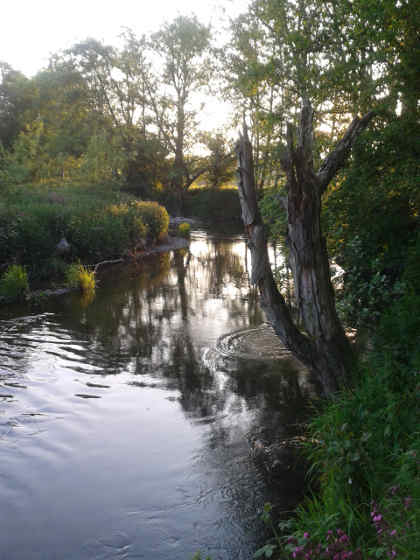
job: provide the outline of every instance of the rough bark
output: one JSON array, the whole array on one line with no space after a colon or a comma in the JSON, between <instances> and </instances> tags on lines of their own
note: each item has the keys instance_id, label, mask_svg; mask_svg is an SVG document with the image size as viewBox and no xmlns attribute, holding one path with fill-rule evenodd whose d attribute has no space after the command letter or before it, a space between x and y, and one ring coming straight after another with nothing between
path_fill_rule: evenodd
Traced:
<instances>
[{"instance_id":1,"label":"rough bark","mask_svg":"<svg viewBox=\"0 0 420 560\"><path fill-rule=\"evenodd\" d=\"M340 386L348 382L353 360L352 350L336 312L334 293L330 278L329 264L325 240L322 235L320 220L322 194L329 182L344 163L356 138L366 127L374 114L370 113L360 120L355 118L344 136L316 173L313 168L313 138L312 122L313 112L309 102L305 100L302 110L297 145L295 145L291 126L287 133L288 152L282 163L287 176L287 192L288 236L287 241L290 251L290 262L294 279L295 299L303 331L295 325L288 307L276 286L268 259L266 239L257 204L251 144L245 127L237 145L237 152L239 163L239 192L243 221L248 234L252 265L251 283L258 285L263 308L269 321L282 341L316 376L326 394L336 391Z\"/></svg>"}]
</instances>

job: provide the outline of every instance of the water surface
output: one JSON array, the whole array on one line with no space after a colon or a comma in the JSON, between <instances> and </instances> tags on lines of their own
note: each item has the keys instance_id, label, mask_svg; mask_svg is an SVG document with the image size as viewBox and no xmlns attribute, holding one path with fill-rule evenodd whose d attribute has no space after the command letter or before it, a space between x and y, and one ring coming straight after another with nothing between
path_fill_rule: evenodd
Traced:
<instances>
[{"instance_id":1,"label":"water surface","mask_svg":"<svg viewBox=\"0 0 420 560\"><path fill-rule=\"evenodd\" d=\"M87 301L74 294L29 307L14 307L0 311L0 560L90 560L109 559L188 560L199 549L216 560L248 560L265 535L257 514L266 500L275 501L283 511L292 508L301 495L301 473L292 465L274 477L252 451L255 440L269 443L295 435L305 399L312 389L305 372L286 354L271 356L264 337L249 342L249 329L257 329L264 321L254 290L249 288L245 257L245 243L240 236L211 235L203 231L194 233L190 250L148 258L137 266L111 268L101 277L95 300Z\"/></svg>"}]
</instances>

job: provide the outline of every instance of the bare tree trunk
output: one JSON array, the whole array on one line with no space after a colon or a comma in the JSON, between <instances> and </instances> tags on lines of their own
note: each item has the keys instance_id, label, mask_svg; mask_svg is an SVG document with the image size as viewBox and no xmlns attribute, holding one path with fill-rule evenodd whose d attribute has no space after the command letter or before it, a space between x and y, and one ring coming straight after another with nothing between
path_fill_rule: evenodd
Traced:
<instances>
[{"instance_id":1,"label":"bare tree trunk","mask_svg":"<svg viewBox=\"0 0 420 560\"><path fill-rule=\"evenodd\" d=\"M302 110L298 142L295 148L291 127L288 128L288 153L282 162L287 175L288 245L290 249L290 263L294 279L296 302L304 332L299 329L293 321L288 307L275 284L268 258L266 238L257 205L251 143L249 142L246 125L237 145L239 164L239 191L243 221L248 233L252 264L251 282L258 285L261 297L262 306L271 324L282 341L316 376L326 394L336 391L342 385L348 382L353 360L352 350L336 313L334 293L330 278L329 264L325 240L322 235L320 222L321 196L330 181L344 163L356 138L365 129L374 113L370 113L362 119L355 119L340 142L315 174L313 167L312 136L312 122L313 112L309 102L305 100Z\"/></svg>"}]
</instances>

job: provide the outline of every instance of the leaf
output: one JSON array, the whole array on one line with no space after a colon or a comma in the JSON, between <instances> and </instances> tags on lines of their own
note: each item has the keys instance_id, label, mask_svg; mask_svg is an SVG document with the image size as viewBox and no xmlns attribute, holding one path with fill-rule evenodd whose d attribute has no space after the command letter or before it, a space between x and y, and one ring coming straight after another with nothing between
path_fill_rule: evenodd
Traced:
<instances>
[{"instance_id":1,"label":"leaf","mask_svg":"<svg viewBox=\"0 0 420 560\"><path fill-rule=\"evenodd\" d=\"M293 522L292 520L288 520L286 521L280 521L278 524L278 528L281 530L291 529L293 526Z\"/></svg>"},{"instance_id":2,"label":"leaf","mask_svg":"<svg viewBox=\"0 0 420 560\"><path fill-rule=\"evenodd\" d=\"M274 550L278 547L274 544L266 544L266 545L259 549L254 553L254 558L261 558L263 557L267 558L271 558L274 552Z\"/></svg>"}]
</instances>

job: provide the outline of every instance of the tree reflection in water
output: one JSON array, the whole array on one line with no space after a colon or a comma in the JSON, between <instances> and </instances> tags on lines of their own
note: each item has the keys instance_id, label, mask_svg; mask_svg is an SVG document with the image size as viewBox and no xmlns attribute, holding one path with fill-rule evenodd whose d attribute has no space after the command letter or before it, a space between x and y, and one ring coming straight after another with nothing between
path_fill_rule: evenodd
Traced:
<instances>
[{"instance_id":1,"label":"tree reflection in water","mask_svg":"<svg viewBox=\"0 0 420 560\"><path fill-rule=\"evenodd\" d=\"M296 435L296 422L302 419L306 399L313 389L305 371L290 357L278 363L221 355L216 348L219 337L233 331L259 325L265 320L257 303L257 293L249 287L244 242L241 238L222 239L201 235L192 240L190 250L147 258L136 265L108 269L99 280L95 299L87 305L76 294L57 301L45 303L45 311L51 313L49 323L41 312L36 320L18 321L13 324L11 338L25 340L45 336L47 340L54 332L71 341L80 361L77 371L93 376L112 390L112 383L120 379L134 391L160 389L171 392L169 398L177 401L189 423L202 428L202 444L191 465L192 473L205 473L205 480L197 491L198 504L223 504L224 512L217 523L228 523L225 530L226 547L244 551L237 558L247 558L261 536L261 527L255 520L256 511L266 499L278 499L282 509L290 509L301 496L302 473L287 464L275 478L252 454L252 443L257 439L267 444ZM22 343L15 363L24 369L39 350L39 345ZM231 538L239 538L248 542L231 543ZM0 343L0 353L7 354L9 347L4 351ZM244 527L236 534L234 527ZM60 353L60 345L53 352ZM64 367L74 368L74 363ZM3 336L3 344L9 344Z\"/></svg>"}]
</instances>

